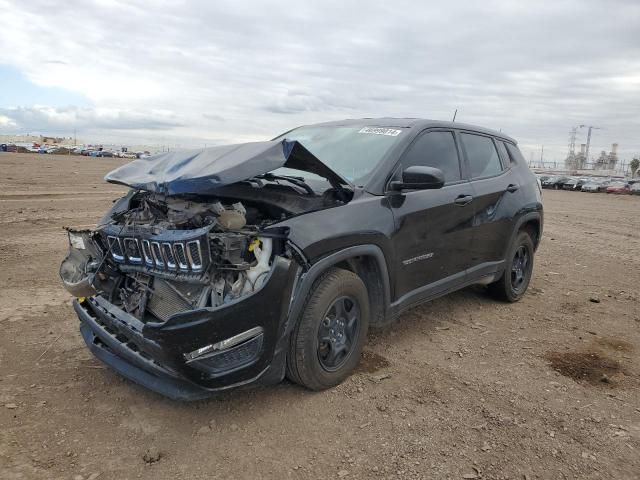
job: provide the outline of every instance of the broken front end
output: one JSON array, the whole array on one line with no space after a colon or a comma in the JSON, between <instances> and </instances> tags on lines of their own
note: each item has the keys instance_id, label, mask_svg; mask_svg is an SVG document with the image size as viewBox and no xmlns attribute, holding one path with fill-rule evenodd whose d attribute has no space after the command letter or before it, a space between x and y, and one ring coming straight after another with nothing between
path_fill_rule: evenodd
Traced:
<instances>
[{"instance_id":1,"label":"broken front end","mask_svg":"<svg viewBox=\"0 0 640 480\"><path fill-rule=\"evenodd\" d=\"M287 240L287 230L273 225L290 213L264 203L212 197L173 197L151 192L133 191L117 202L98 228L92 231L68 231L70 252L61 265L60 274L66 289L75 296L74 307L81 321L81 333L88 346L97 357L128 378L169 397L185 399L203 398L216 391L250 383L277 383L283 378L286 350L285 331L294 283L301 270L301 256Z\"/></svg>"}]
</instances>

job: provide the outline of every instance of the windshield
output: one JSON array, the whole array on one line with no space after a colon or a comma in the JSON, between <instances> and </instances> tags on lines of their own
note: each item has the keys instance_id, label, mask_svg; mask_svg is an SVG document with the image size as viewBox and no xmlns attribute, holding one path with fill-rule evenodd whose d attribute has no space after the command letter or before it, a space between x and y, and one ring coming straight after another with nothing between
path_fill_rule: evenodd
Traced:
<instances>
[{"instance_id":1,"label":"windshield","mask_svg":"<svg viewBox=\"0 0 640 480\"><path fill-rule=\"evenodd\" d=\"M277 140L286 139L290 141L296 140L330 168L351 182L357 185L362 185L367 177L380 162L390 149L406 133L406 129L395 127L374 127L361 125L357 126L308 126L295 129L277 138ZM289 169L281 168L273 173L287 174ZM304 178L312 175L304 172Z\"/></svg>"}]
</instances>

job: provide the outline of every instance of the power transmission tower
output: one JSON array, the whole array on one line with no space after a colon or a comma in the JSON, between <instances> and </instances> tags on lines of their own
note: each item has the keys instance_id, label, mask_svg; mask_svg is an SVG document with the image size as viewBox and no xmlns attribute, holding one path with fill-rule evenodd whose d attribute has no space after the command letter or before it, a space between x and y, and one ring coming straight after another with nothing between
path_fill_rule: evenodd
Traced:
<instances>
[{"instance_id":1,"label":"power transmission tower","mask_svg":"<svg viewBox=\"0 0 640 480\"><path fill-rule=\"evenodd\" d=\"M585 166L588 165L589 156L590 142L593 128L594 129L601 129L600 127L590 126L588 126L588 131L586 148L585 157ZM580 125L580 128L587 127L587 125Z\"/></svg>"},{"instance_id":2,"label":"power transmission tower","mask_svg":"<svg viewBox=\"0 0 640 480\"><path fill-rule=\"evenodd\" d=\"M579 162L575 152L575 145L578 129L583 127L581 126L571 128L569 135L569 140L568 149L569 149L565 163L565 168L572 170L576 174L579 167Z\"/></svg>"},{"instance_id":3,"label":"power transmission tower","mask_svg":"<svg viewBox=\"0 0 640 480\"><path fill-rule=\"evenodd\" d=\"M579 127L573 127L570 132L569 141L569 145L568 158L572 158L575 157L575 143L577 135L577 131Z\"/></svg>"}]
</instances>

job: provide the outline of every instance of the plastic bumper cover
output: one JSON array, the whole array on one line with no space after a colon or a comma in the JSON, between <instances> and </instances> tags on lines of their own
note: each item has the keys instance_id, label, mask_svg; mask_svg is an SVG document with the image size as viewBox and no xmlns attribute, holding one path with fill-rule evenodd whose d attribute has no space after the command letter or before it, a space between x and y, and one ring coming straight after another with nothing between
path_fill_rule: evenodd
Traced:
<instances>
[{"instance_id":1,"label":"plastic bumper cover","mask_svg":"<svg viewBox=\"0 0 640 480\"><path fill-rule=\"evenodd\" d=\"M280 382L284 375L288 311L298 268L294 262L277 256L269 277L258 291L219 307L188 311L175 315L163 323L144 323L98 296L87 299L81 303L74 300L74 308L81 322L80 330L86 344L95 356L125 377L151 390L173 399L188 400L202 399L224 390L250 384L268 384ZM185 353L219 342L256 327L261 327L262 331L255 352L255 357L249 363L231 364L226 368L207 369L185 360ZM229 359L234 360L239 356L229 348Z\"/></svg>"}]
</instances>

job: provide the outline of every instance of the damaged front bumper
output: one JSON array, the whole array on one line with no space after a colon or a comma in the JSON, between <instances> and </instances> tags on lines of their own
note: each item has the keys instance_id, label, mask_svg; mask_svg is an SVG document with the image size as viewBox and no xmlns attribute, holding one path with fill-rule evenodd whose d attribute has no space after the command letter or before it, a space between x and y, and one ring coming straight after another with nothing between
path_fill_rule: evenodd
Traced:
<instances>
[{"instance_id":1,"label":"damaged front bumper","mask_svg":"<svg viewBox=\"0 0 640 480\"><path fill-rule=\"evenodd\" d=\"M74 308L80 320L80 330L87 345L96 357L127 378L151 390L174 399L195 400L207 397L219 391L250 384L272 384L280 382L284 376L289 313L294 287L301 269L294 260L276 256L267 279L257 291L220 306L191 310L175 314L163 322L143 322L99 296L75 300Z\"/></svg>"}]
</instances>

